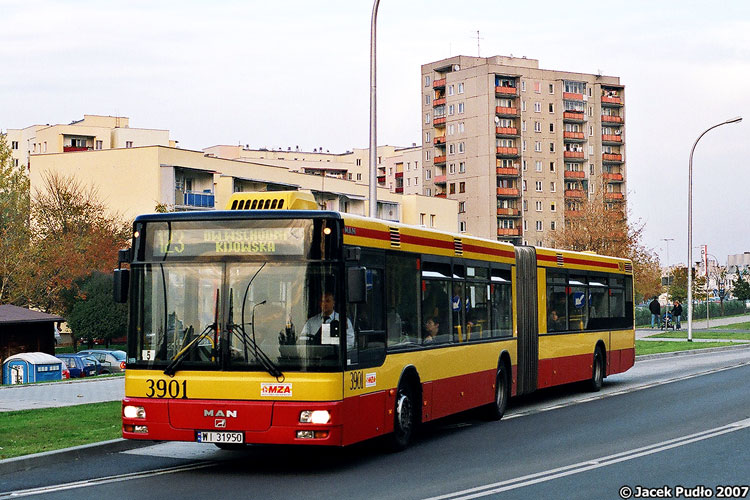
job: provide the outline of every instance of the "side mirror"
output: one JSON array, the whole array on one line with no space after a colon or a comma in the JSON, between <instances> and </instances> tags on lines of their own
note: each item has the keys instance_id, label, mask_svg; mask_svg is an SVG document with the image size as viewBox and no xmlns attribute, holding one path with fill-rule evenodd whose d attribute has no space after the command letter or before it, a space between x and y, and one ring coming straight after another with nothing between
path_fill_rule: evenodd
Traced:
<instances>
[{"instance_id":1,"label":"side mirror","mask_svg":"<svg viewBox=\"0 0 750 500\"><path fill-rule=\"evenodd\" d=\"M366 268L362 267L351 267L347 269L347 281L348 303L362 303L366 302L366 289L367 285Z\"/></svg>"},{"instance_id":2,"label":"side mirror","mask_svg":"<svg viewBox=\"0 0 750 500\"><path fill-rule=\"evenodd\" d=\"M113 284L113 299L115 303L125 303L127 302L129 286L129 269L115 269L113 273L114 277Z\"/></svg>"}]
</instances>

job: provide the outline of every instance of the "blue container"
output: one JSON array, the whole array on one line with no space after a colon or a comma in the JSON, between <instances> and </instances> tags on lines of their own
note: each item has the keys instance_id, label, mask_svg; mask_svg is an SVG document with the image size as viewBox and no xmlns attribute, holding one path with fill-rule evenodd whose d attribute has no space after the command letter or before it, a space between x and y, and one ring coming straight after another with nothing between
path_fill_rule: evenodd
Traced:
<instances>
[{"instance_id":1,"label":"blue container","mask_svg":"<svg viewBox=\"0 0 750 500\"><path fill-rule=\"evenodd\" d=\"M63 363L61 360L49 354L38 352L32 353L22 353L11 356L3 362L3 384L10 385L49 381L62 380Z\"/></svg>"}]
</instances>

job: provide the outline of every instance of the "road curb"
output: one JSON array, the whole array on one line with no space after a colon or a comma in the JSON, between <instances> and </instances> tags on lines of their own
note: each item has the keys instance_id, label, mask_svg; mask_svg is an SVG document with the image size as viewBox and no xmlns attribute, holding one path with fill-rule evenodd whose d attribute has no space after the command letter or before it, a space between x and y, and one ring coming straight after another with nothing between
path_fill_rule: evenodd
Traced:
<instances>
[{"instance_id":1,"label":"road curb","mask_svg":"<svg viewBox=\"0 0 750 500\"><path fill-rule=\"evenodd\" d=\"M16 457L0 460L0 474L8 474L27 470L35 467L49 465L66 461L75 460L95 454L120 452L155 444L158 441L128 440L121 438L112 440L87 444L63 449Z\"/></svg>"},{"instance_id":2,"label":"road curb","mask_svg":"<svg viewBox=\"0 0 750 500\"><path fill-rule=\"evenodd\" d=\"M680 351L675 351L663 353L636 356L635 361L645 361L647 360L687 355L697 355L706 353L726 351L736 349L750 349L750 343L744 343L728 346L708 348L703 348Z\"/></svg>"}]
</instances>

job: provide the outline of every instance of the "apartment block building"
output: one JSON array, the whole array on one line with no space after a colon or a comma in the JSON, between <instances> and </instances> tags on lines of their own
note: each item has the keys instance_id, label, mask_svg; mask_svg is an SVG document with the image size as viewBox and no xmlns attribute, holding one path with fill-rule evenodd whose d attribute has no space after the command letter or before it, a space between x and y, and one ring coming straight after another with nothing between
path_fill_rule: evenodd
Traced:
<instances>
[{"instance_id":1,"label":"apartment block building","mask_svg":"<svg viewBox=\"0 0 750 500\"><path fill-rule=\"evenodd\" d=\"M618 77L540 69L538 60L500 56L486 58L457 56L423 65L421 69L421 103L423 182L422 193L427 196L452 198L458 201L459 231L519 244L555 246L556 237L569 221L579 215L584 199L600 199L610 208L624 208L626 189L624 88Z\"/></svg>"},{"instance_id":2,"label":"apartment block building","mask_svg":"<svg viewBox=\"0 0 750 500\"><path fill-rule=\"evenodd\" d=\"M8 129L7 138L15 165L29 165L31 154L56 153L127 148L155 145L175 147L176 141L170 140L169 130L136 128L129 127L129 117L93 115L85 115L83 119L66 124L46 125L33 125L20 129Z\"/></svg>"}]
</instances>

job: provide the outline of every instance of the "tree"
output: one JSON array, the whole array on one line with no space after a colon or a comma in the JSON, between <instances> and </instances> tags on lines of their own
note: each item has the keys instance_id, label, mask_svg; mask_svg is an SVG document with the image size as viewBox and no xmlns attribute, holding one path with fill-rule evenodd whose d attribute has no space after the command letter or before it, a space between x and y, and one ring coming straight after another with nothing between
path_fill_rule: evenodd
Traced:
<instances>
[{"instance_id":1,"label":"tree","mask_svg":"<svg viewBox=\"0 0 750 500\"><path fill-rule=\"evenodd\" d=\"M597 196L576 203L571 207L577 214L568 219L561 238L557 241L557 245L563 248L578 251L591 251L601 254L628 258L632 260L636 301L641 302L644 297L658 296L661 292L660 269L658 257L641 243L644 225L639 223L629 225L625 209L603 200L604 185Z\"/></svg>"},{"instance_id":2,"label":"tree","mask_svg":"<svg viewBox=\"0 0 750 500\"><path fill-rule=\"evenodd\" d=\"M114 303L112 295L113 278L110 273L95 272L77 281L79 288L78 300L74 303L68 316L68 323L75 338L85 340L92 347L94 339L103 339L108 348L112 338L125 337L127 329L127 305Z\"/></svg>"},{"instance_id":3,"label":"tree","mask_svg":"<svg viewBox=\"0 0 750 500\"><path fill-rule=\"evenodd\" d=\"M739 271L737 277L732 283L732 293L737 299L742 300L750 300L750 273L746 272Z\"/></svg>"},{"instance_id":4,"label":"tree","mask_svg":"<svg viewBox=\"0 0 750 500\"><path fill-rule=\"evenodd\" d=\"M668 288L668 294L671 300L678 300L684 303L687 299L687 267L675 267L672 272L673 279L672 284ZM695 268L693 270L693 299L702 301L706 299L706 292L705 290L706 280L704 276L696 276Z\"/></svg>"},{"instance_id":5,"label":"tree","mask_svg":"<svg viewBox=\"0 0 750 500\"><path fill-rule=\"evenodd\" d=\"M29 190L29 181L23 166L15 167L5 135L0 134L0 303L10 303L21 305L25 302L22 291L18 285L23 282L23 276L29 263L27 256L29 245L29 230L28 226L30 209Z\"/></svg>"},{"instance_id":6,"label":"tree","mask_svg":"<svg viewBox=\"0 0 750 500\"><path fill-rule=\"evenodd\" d=\"M117 251L127 245L130 232L129 226L117 215L109 215L106 205L99 200L97 191L93 188L87 188L73 177L66 177L52 173L45 176L41 188L35 191L31 204L31 227L35 236L29 254L35 265L27 277L25 294L32 305L44 311L57 313L64 316L71 312L73 305L78 298L79 286L76 280L87 276L93 271L110 272L117 262Z\"/></svg>"}]
</instances>

